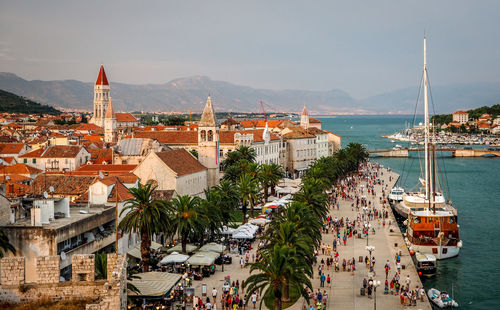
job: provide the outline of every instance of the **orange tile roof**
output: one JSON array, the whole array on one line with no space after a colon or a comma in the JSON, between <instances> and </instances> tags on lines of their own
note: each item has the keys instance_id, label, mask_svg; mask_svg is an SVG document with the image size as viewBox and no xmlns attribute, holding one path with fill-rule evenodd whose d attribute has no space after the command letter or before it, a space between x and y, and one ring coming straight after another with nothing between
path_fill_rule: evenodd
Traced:
<instances>
[{"instance_id":1,"label":"orange tile roof","mask_svg":"<svg viewBox=\"0 0 500 310\"><path fill-rule=\"evenodd\" d=\"M322 123L321 121L312 117L309 117L309 123Z\"/></svg>"},{"instance_id":2,"label":"orange tile roof","mask_svg":"<svg viewBox=\"0 0 500 310\"><path fill-rule=\"evenodd\" d=\"M243 128L249 128L260 127L264 128L267 121L263 120L242 120L239 125ZM269 127L271 128L278 127L282 124L284 120L268 120L267 122Z\"/></svg>"},{"instance_id":3,"label":"orange tile roof","mask_svg":"<svg viewBox=\"0 0 500 310\"><path fill-rule=\"evenodd\" d=\"M105 148L103 149L99 148L97 149L89 148L88 151L91 155L90 160L95 164L101 164L104 162L111 163L113 159L113 152L111 148Z\"/></svg>"},{"instance_id":4,"label":"orange tile roof","mask_svg":"<svg viewBox=\"0 0 500 310\"><path fill-rule=\"evenodd\" d=\"M293 131L290 132L283 135L283 137L284 137L288 139L310 138L312 138L316 136L314 135L309 133L305 130L301 128L294 128Z\"/></svg>"},{"instance_id":5,"label":"orange tile roof","mask_svg":"<svg viewBox=\"0 0 500 310\"><path fill-rule=\"evenodd\" d=\"M93 183L96 178L95 176L77 176L69 174L68 175L62 174L45 174L45 173L37 176L32 183L30 187L30 194L37 195L41 195L45 191L49 192L50 186L54 187L54 194L59 195L80 195L87 191L89 186Z\"/></svg>"},{"instance_id":6,"label":"orange tile roof","mask_svg":"<svg viewBox=\"0 0 500 310\"><path fill-rule=\"evenodd\" d=\"M0 143L0 154L19 154L19 151L20 153L24 146L24 144L23 143Z\"/></svg>"},{"instance_id":7,"label":"orange tile roof","mask_svg":"<svg viewBox=\"0 0 500 310\"><path fill-rule=\"evenodd\" d=\"M74 174L85 175L98 175L100 171L104 173L107 173L111 175L131 173L129 172L133 171L137 166L137 165L128 164L124 165L108 164L87 164L82 166L78 169L73 172Z\"/></svg>"},{"instance_id":8,"label":"orange tile roof","mask_svg":"<svg viewBox=\"0 0 500 310\"><path fill-rule=\"evenodd\" d=\"M0 182L5 183L9 181L14 182L18 182L31 180L31 177L26 176L18 174L16 174L2 175L4 174L0 175Z\"/></svg>"},{"instance_id":9,"label":"orange tile roof","mask_svg":"<svg viewBox=\"0 0 500 310\"><path fill-rule=\"evenodd\" d=\"M97 80L96 81L95 85L109 85L105 71L103 65L101 65L100 68Z\"/></svg>"},{"instance_id":10,"label":"orange tile roof","mask_svg":"<svg viewBox=\"0 0 500 310\"><path fill-rule=\"evenodd\" d=\"M136 122L138 121L132 114L128 113L115 113L115 115L117 122Z\"/></svg>"},{"instance_id":11,"label":"orange tile roof","mask_svg":"<svg viewBox=\"0 0 500 310\"><path fill-rule=\"evenodd\" d=\"M102 142L103 137L99 135L87 135L80 138L83 140L85 140L93 142Z\"/></svg>"},{"instance_id":12,"label":"orange tile roof","mask_svg":"<svg viewBox=\"0 0 500 310\"><path fill-rule=\"evenodd\" d=\"M155 139L162 143L169 144L198 144L198 133L195 131L164 131L158 132L154 131L152 132L136 132L134 135L135 138L148 138Z\"/></svg>"},{"instance_id":13,"label":"orange tile roof","mask_svg":"<svg viewBox=\"0 0 500 310\"><path fill-rule=\"evenodd\" d=\"M13 174L17 174L28 175L37 174L42 172L42 170L32 167L23 163L17 163L17 164L9 166L0 166L0 173L9 175Z\"/></svg>"},{"instance_id":14,"label":"orange tile roof","mask_svg":"<svg viewBox=\"0 0 500 310\"><path fill-rule=\"evenodd\" d=\"M31 152L21 155L20 158L75 158L82 148L81 146L65 145L54 145L56 146L51 146L47 148L41 148Z\"/></svg>"},{"instance_id":15,"label":"orange tile roof","mask_svg":"<svg viewBox=\"0 0 500 310\"><path fill-rule=\"evenodd\" d=\"M87 131L91 130L98 131L96 130L101 130L103 129L99 126L94 124L86 123L80 123L75 129L75 131Z\"/></svg>"},{"instance_id":16,"label":"orange tile roof","mask_svg":"<svg viewBox=\"0 0 500 310\"><path fill-rule=\"evenodd\" d=\"M2 156L4 157L0 157L2 160L9 164L11 164L15 159L15 157L11 156Z\"/></svg>"},{"instance_id":17,"label":"orange tile roof","mask_svg":"<svg viewBox=\"0 0 500 310\"><path fill-rule=\"evenodd\" d=\"M468 114L468 113L461 110L460 110L458 111L457 111L454 113L452 114Z\"/></svg>"},{"instance_id":18,"label":"orange tile roof","mask_svg":"<svg viewBox=\"0 0 500 310\"><path fill-rule=\"evenodd\" d=\"M197 159L192 156L189 152L184 149L177 149L163 152L159 152L155 153L163 162L179 176L195 173L201 171L208 169L202 165Z\"/></svg>"}]
</instances>

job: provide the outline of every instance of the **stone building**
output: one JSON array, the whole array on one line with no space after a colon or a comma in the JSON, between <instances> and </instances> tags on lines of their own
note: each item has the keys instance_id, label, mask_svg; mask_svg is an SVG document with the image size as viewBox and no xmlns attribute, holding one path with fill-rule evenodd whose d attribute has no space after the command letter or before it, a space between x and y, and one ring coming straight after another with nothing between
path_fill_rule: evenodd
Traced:
<instances>
[{"instance_id":1,"label":"stone building","mask_svg":"<svg viewBox=\"0 0 500 310\"><path fill-rule=\"evenodd\" d=\"M210 187L218 185L219 181L219 167L220 163L219 154L219 127L217 124L214 111L212 105L210 95L207 99L205 107L199 123L198 124L198 159L202 165L207 168L207 186Z\"/></svg>"},{"instance_id":2,"label":"stone building","mask_svg":"<svg viewBox=\"0 0 500 310\"><path fill-rule=\"evenodd\" d=\"M134 169L133 173L139 177L142 184L149 182L153 182L158 186L157 189L162 191L173 190L178 195L203 196L208 184L207 175L207 169L197 159L184 149L177 149L163 152L150 152L142 162Z\"/></svg>"},{"instance_id":3,"label":"stone building","mask_svg":"<svg viewBox=\"0 0 500 310\"><path fill-rule=\"evenodd\" d=\"M107 110L110 99L110 88L105 71L103 65L101 65L96 82L94 86L94 105L93 116L89 123L95 124L100 127L104 127L104 122L105 114Z\"/></svg>"}]
</instances>

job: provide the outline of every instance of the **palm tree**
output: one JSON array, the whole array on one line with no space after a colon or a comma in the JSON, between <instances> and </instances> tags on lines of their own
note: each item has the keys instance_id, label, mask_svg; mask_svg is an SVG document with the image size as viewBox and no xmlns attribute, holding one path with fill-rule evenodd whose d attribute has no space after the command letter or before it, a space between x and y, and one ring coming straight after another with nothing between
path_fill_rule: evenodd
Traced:
<instances>
[{"instance_id":1,"label":"palm tree","mask_svg":"<svg viewBox=\"0 0 500 310\"><path fill-rule=\"evenodd\" d=\"M256 155L255 150L249 147L244 145L240 145L236 150L240 155L240 159L243 159L248 161L249 162L255 162Z\"/></svg>"},{"instance_id":2,"label":"palm tree","mask_svg":"<svg viewBox=\"0 0 500 310\"><path fill-rule=\"evenodd\" d=\"M8 237L7 236L1 228L0 230L0 258L4 257L5 254L10 251L13 254L17 253L13 245L9 243Z\"/></svg>"},{"instance_id":3,"label":"palm tree","mask_svg":"<svg viewBox=\"0 0 500 310\"><path fill-rule=\"evenodd\" d=\"M212 190L217 194L216 196L218 200L219 209L221 214L223 223L226 224L233 219L234 212L237 208L239 201L239 195L237 186L227 180L223 180ZM207 195L207 201L209 198Z\"/></svg>"},{"instance_id":4,"label":"palm tree","mask_svg":"<svg viewBox=\"0 0 500 310\"><path fill-rule=\"evenodd\" d=\"M284 176L284 173L282 169L279 165L273 163L271 164L264 164L260 165L259 170L259 178L264 191L264 199L266 202L269 195L269 187L271 187L271 191L274 195L274 188Z\"/></svg>"},{"instance_id":5,"label":"palm tree","mask_svg":"<svg viewBox=\"0 0 500 310\"><path fill-rule=\"evenodd\" d=\"M306 290L306 287L312 290L312 286L310 280L301 268L303 264L295 249L286 245L276 245L269 251L262 252L262 258L258 261L250 265L250 273L257 271L260 272L252 275L245 282L244 286L247 287L247 296L252 295L255 291L259 290L263 292L260 307L261 309L264 296L270 294L274 295L273 305L275 310L282 310L282 305L281 301L283 290L283 286L287 283L297 289L306 300L309 300L309 296Z\"/></svg>"},{"instance_id":6,"label":"palm tree","mask_svg":"<svg viewBox=\"0 0 500 310\"><path fill-rule=\"evenodd\" d=\"M278 229L268 234L263 238L269 240L268 244L264 247L263 251L269 251L276 245L294 248L299 259L300 264L295 267L303 271L307 276L311 277L313 272L312 265L314 253L314 250L312 246L312 241L309 237L304 228L300 228L296 223L285 221L279 224ZM285 274L285 281L283 284L282 301L290 301L289 292L289 280L290 276L289 274ZM285 273L289 272L288 270L284 270Z\"/></svg>"},{"instance_id":7,"label":"palm tree","mask_svg":"<svg viewBox=\"0 0 500 310\"><path fill-rule=\"evenodd\" d=\"M130 188L129 190L133 197L125 202L125 206L120 213L120 215L125 214L118 227L123 233L140 233L141 239L141 258L143 265L143 272L149 271L149 263L151 240L151 236L155 233L165 232L168 228L169 211L167 206L159 201L152 199L152 194L156 187L150 183L143 186L141 184L136 188Z\"/></svg>"},{"instance_id":8,"label":"palm tree","mask_svg":"<svg viewBox=\"0 0 500 310\"><path fill-rule=\"evenodd\" d=\"M294 195L293 200L306 203L309 207L313 214L315 214L316 218L322 222L327 215L328 211L327 207L328 201L328 197L325 192L325 184L320 180L313 178L307 178L304 182L299 192Z\"/></svg>"},{"instance_id":9,"label":"palm tree","mask_svg":"<svg viewBox=\"0 0 500 310\"><path fill-rule=\"evenodd\" d=\"M198 197L192 197L188 195L174 197L169 203L172 210L171 224L174 231L176 231L181 240L182 248L182 252L186 254L186 247L188 238L192 240L202 237L209 222L209 220L201 205L201 199Z\"/></svg>"},{"instance_id":10,"label":"palm tree","mask_svg":"<svg viewBox=\"0 0 500 310\"><path fill-rule=\"evenodd\" d=\"M246 223L247 219L246 216L247 210L247 206L250 205L251 211L251 216L254 217L254 208L253 210L254 202L256 201L259 190L258 183L250 174L245 173L241 176L239 180L238 187L239 198L242 206L243 218L243 223Z\"/></svg>"}]
</instances>

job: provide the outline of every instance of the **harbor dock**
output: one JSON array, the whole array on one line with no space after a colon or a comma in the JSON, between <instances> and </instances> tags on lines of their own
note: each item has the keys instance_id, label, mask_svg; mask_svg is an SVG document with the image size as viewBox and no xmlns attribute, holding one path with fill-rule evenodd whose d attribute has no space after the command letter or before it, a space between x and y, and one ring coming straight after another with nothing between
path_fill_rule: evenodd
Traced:
<instances>
[{"instance_id":1,"label":"harbor dock","mask_svg":"<svg viewBox=\"0 0 500 310\"><path fill-rule=\"evenodd\" d=\"M500 148L488 149L459 148L437 148L436 151L441 152L450 152L452 157L500 157ZM394 148L390 149L368 150L370 157L408 157L411 152L421 152L424 150L421 148Z\"/></svg>"},{"instance_id":2,"label":"harbor dock","mask_svg":"<svg viewBox=\"0 0 500 310\"><path fill-rule=\"evenodd\" d=\"M332 265L328 271L325 264L324 272L325 276L330 275L332 280L332 286L320 287L320 280L318 274L318 269L321 260L331 256L319 253L318 262L314 267L314 277L311 281L315 292L319 289L328 293L327 309L365 310L374 308L375 304L378 309L413 309L432 310L426 295L423 301L418 300L416 307L405 307L400 304L400 295L384 294L385 266L386 261L390 262L390 270L388 276L388 282L392 279L397 271L395 260L396 253L401 252L401 260L400 283L404 286L408 275L410 280L410 289L422 288L422 284L418 275L389 204L385 204L385 209L389 215L384 228L382 220L375 219L370 221L371 227L375 229L375 234L370 230L368 238L355 236L347 239L346 245L338 245L339 261L342 266L342 260L355 258L356 268L355 272L343 271L335 272ZM240 267L240 256L236 254L230 254L233 260L232 264L224 266L224 272L218 271L212 276L201 281L193 281L195 295L202 297L202 288L205 287L207 296L211 296L211 292L214 287L220 292L225 278L229 276L231 281L239 280L240 283L249 276L249 267ZM352 200L339 199L339 209L332 206L329 213L332 217L354 220L362 209L351 208ZM380 199L383 185L375 185L375 197L366 194L366 182L362 181L357 187L364 187L367 200L372 202L377 210L382 210ZM363 279L369 280L370 276L381 284L370 298L366 295L362 296L361 291L363 284ZM388 193L397 180L399 176L395 173L382 168L380 178L387 186L386 193ZM370 255L366 248L367 244L375 248L371 255L375 258L374 273L371 273L364 261L365 256ZM309 309L305 300L301 297L295 304L288 308L298 310ZM323 243L332 246L334 233L323 234ZM255 254L258 242L255 240L251 254ZM250 301L245 309L254 309ZM358 261L363 256L363 262ZM262 309L267 309L264 304ZM259 304L260 299L257 303L257 309ZM221 307L218 303L217 308Z\"/></svg>"}]
</instances>

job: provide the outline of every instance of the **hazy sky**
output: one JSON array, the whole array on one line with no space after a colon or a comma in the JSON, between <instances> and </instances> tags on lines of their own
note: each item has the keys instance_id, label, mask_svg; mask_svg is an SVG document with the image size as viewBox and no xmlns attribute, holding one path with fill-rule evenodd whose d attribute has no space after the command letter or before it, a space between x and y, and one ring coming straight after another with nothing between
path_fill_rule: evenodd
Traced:
<instances>
[{"instance_id":1,"label":"hazy sky","mask_svg":"<svg viewBox=\"0 0 500 310\"><path fill-rule=\"evenodd\" d=\"M408 86L418 86L422 61L422 39L425 28L428 39L428 59L430 76L434 85L467 82L500 82L500 1L441 0L425 1L396 0L338 1L257 1L253 0L199 1L86 1L12 1L0 0L0 71L12 72L28 79L75 79L85 81L95 80L100 62L104 62L110 81L142 84L167 82L175 78L204 74L214 79L260 88L324 90L335 89L345 90L356 99Z\"/></svg>"}]
</instances>

